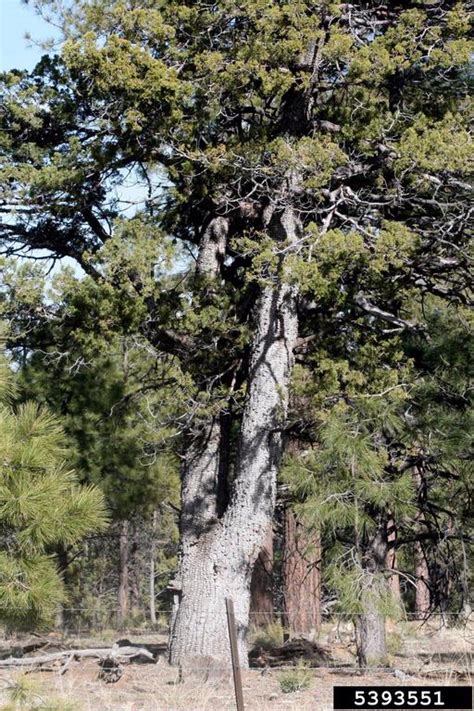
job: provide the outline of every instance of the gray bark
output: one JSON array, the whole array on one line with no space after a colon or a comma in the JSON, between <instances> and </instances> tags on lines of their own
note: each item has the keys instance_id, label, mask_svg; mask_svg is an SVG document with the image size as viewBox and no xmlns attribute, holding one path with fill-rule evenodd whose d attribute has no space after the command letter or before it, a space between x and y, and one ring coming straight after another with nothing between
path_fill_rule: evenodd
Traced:
<instances>
[{"instance_id":1,"label":"gray bark","mask_svg":"<svg viewBox=\"0 0 474 711\"><path fill-rule=\"evenodd\" d=\"M256 304L254 335L251 351L247 397L243 414L233 483L228 506L218 519L215 496L220 454L220 423L216 421L209 425L200 441L199 453L192 451L184 472L182 508L180 564L178 576L179 596L172 618L170 638L170 662L183 666L189 661L213 657L230 664L225 607L225 597L231 597L234 602L241 665L245 667L248 663L245 639L249 623L250 585L252 567L263 544L272 518L276 494L276 477L282 449L282 428L287 411L289 379L297 333L296 295L294 289L285 283L280 274L264 287ZM286 238L295 239L299 228L292 211L287 209L268 226L277 239Z\"/></svg>"},{"instance_id":2,"label":"gray bark","mask_svg":"<svg viewBox=\"0 0 474 711\"><path fill-rule=\"evenodd\" d=\"M365 589L363 595L363 604L364 610L363 614L359 615L356 626L356 642L358 659L360 667L371 668L387 665L387 652L386 641L385 618L378 608L377 601L378 595L378 591L372 580L365 581Z\"/></svg>"},{"instance_id":3,"label":"gray bark","mask_svg":"<svg viewBox=\"0 0 474 711\"><path fill-rule=\"evenodd\" d=\"M197 261L196 270L198 275L212 278L217 276L223 261L225 255L228 229L228 222L226 218L219 216L211 220L203 235Z\"/></svg>"},{"instance_id":4,"label":"gray bark","mask_svg":"<svg viewBox=\"0 0 474 711\"><path fill-rule=\"evenodd\" d=\"M214 524L217 516L217 490L219 474L220 452L220 418L216 417L202 427L201 432L190 440L187 445L187 450L182 467L181 516L180 526L182 536L188 537L193 540Z\"/></svg>"},{"instance_id":5,"label":"gray bark","mask_svg":"<svg viewBox=\"0 0 474 711\"><path fill-rule=\"evenodd\" d=\"M385 617L381 610L381 601L387 597L387 582L383 574L385 566L388 547L385 526L381 526L378 531L363 559L363 566L361 588L361 599L362 613L358 617L356 625L356 642L358 659L360 667L378 667L387 665L387 655Z\"/></svg>"},{"instance_id":6,"label":"gray bark","mask_svg":"<svg viewBox=\"0 0 474 711\"><path fill-rule=\"evenodd\" d=\"M116 659L131 659L137 657L142 657L155 662L153 655L149 650L140 647L124 646L120 647L116 644L109 648L69 649L47 655L15 658L11 657L0 660L0 667L32 667L64 661L73 658L79 659L83 658Z\"/></svg>"}]
</instances>

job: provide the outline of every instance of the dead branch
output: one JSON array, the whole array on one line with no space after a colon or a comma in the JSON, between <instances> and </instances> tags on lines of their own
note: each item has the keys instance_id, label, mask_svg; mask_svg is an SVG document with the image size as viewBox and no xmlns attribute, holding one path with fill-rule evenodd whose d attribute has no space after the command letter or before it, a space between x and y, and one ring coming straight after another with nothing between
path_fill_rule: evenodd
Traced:
<instances>
[{"instance_id":1,"label":"dead branch","mask_svg":"<svg viewBox=\"0 0 474 711\"><path fill-rule=\"evenodd\" d=\"M50 664L57 661L61 662L66 659L68 666L71 659L91 658L106 659L120 659L130 660L136 657L143 657L151 661L155 661L153 654L147 649L140 647L126 646L120 647L115 644L111 648L72 649L41 656L24 657L18 658L11 657L0 661L0 668L9 667L21 667L40 666L44 664Z\"/></svg>"}]
</instances>

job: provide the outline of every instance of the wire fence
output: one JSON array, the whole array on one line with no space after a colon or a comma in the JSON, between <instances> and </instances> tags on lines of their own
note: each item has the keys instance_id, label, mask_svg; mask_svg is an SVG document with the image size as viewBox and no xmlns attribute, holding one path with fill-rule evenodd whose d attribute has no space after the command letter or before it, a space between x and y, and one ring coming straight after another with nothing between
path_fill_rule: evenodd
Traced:
<instances>
[{"instance_id":1,"label":"wire fence","mask_svg":"<svg viewBox=\"0 0 474 711\"><path fill-rule=\"evenodd\" d=\"M167 634L169 630L170 618L170 610L157 610L155 623L151 621L148 610L130 608L126 613L122 608L112 606L100 607L71 606L63 608L54 627L57 632L69 635L96 635L118 633L127 633L136 635ZM273 636L277 635L279 628L282 634L294 636L299 632L316 640L322 631L327 634L331 627L334 635L352 634L355 622L363 613L334 611L318 613L310 607L303 610L299 609L296 617L284 610L262 611L251 611L248 615L248 627L251 632L268 629ZM424 614L409 612L403 612L395 618L391 617L387 618L389 624L408 623L420 629L425 628L430 629L455 628L468 631L474 628L474 612L431 611ZM223 608L201 613L198 619L200 625L215 624L215 617L225 620L225 612Z\"/></svg>"},{"instance_id":2,"label":"wire fence","mask_svg":"<svg viewBox=\"0 0 474 711\"><path fill-rule=\"evenodd\" d=\"M402 681L417 677L434 678L447 675L455 679L470 679L472 675L472 653L474 649L474 614L467 616L460 612L435 612L424 618L409 612L396 622L387 620L388 642L392 633L404 647L404 654L389 648L391 667L385 662L381 665L359 667L356 652L355 623L359 615L335 611L323 617L322 624L305 634L289 633L285 625L288 613L283 610L272 611L272 624L258 628L257 621L268 618L269 612L251 611L249 617L250 623L249 648L254 652L250 656L250 665L256 673L269 674L303 661L317 673L317 669L342 676L355 676L359 674L389 674ZM12 654L12 650L21 650L20 655L39 654L56 646L70 654L72 648L108 648L118 650L123 644L151 650L155 663L167 658L169 617L163 615L155 625L146 620L138 627L123 619L121 625L91 629L90 623L82 627L80 621L83 617L92 618L97 608L72 606L63 610L68 622L57 629L58 635L40 638L37 645L29 639L26 644L18 637L4 639L0 653L0 659ZM219 627L227 634L226 612L223 608L199 617L198 624ZM206 661L205 665L193 664L192 672L212 676L213 670ZM429 639L443 628L448 628L447 638L435 637L434 643ZM416 668L406 667L407 658L419 660ZM288 656L280 655L286 643L293 645ZM112 611L117 617L124 611L115 607ZM37 668L37 662L31 657L31 669ZM399 627L401 622L407 623L412 629ZM136 640L123 639L124 635ZM79 640L88 638L87 643ZM454 632L449 636L450 627Z\"/></svg>"}]
</instances>

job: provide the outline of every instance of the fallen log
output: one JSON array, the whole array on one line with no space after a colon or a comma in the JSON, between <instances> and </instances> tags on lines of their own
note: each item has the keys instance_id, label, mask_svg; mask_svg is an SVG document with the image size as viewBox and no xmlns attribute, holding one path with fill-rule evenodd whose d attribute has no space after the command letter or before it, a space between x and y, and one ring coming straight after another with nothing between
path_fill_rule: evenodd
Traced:
<instances>
[{"instance_id":1,"label":"fallen log","mask_svg":"<svg viewBox=\"0 0 474 711\"><path fill-rule=\"evenodd\" d=\"M39 666L65 660L69 664L72 659L92 658L105 659L121 659L130 660L137 657L141 657L149 660L155 662L153 654L148 650L142 647L124 646L113 645L111 648L70 649L46 655L16 658L12 657L6 659L0 660L0 668L11 667L24 667Z\"/></svg>"},{"instance_id":2,"label":"fallen log","mask_svg":"<svg viewBox=\"0 0 474 711\"><path fill-rule=\"evenodd\" d=\"M290 666L296 664L298 660L305 660L311 667L326 666L333 660L328 649L304 638L298 638L285 642L283 645L266 649L258 646L251 650L249 654L249 663L251 667L273 667Z\"/></svg>"},{"instance_id":3,"label":"fallen log","mask_svg":"<svg viewBox=\"0 0 474 711\"><path fill-rule=\"evenodd\" d=\"M11 656L19 658L29 654L38 653L51 653L61 651L67 647L62 640L57 637L42 637L36 635L21 643L13 643L8 650L2 645L0 652L0 660Z\"/></svg>"},{"instance_id":4,"label":"fallen log","mask_svg":"<svg viewBox=\"0 0 474 711\"><path fill-rule=\"evenodd\" d=\"M451 679L466 681L470 681L472 678L472 674L470 670L461 670L441 668L440 669L422 670L419 671L416 676L423 678L430 679L442 679L447 677L447 675Z\"/></svg>"}]
</instances>

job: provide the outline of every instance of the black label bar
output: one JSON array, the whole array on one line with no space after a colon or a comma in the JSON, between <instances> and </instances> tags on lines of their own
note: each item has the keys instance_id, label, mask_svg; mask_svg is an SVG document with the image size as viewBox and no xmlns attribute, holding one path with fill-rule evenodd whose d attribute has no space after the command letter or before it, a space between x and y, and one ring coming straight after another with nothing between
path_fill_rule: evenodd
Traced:
<instances>
[{"instance_id":1,"label":"black label bar","mask_svg":"<svg viewBox=\"0 0 474 711\"><path fill-rule=\"evenodd\" d=\"M402 687L396 686L389 687L381 686L334 686L334 709L349 709L353 711L360 709L366 710L371 709L375 710L386 709L430 709L439 711L472 710L472 686L406 686Z\"/></svg>"}]
</instances>

